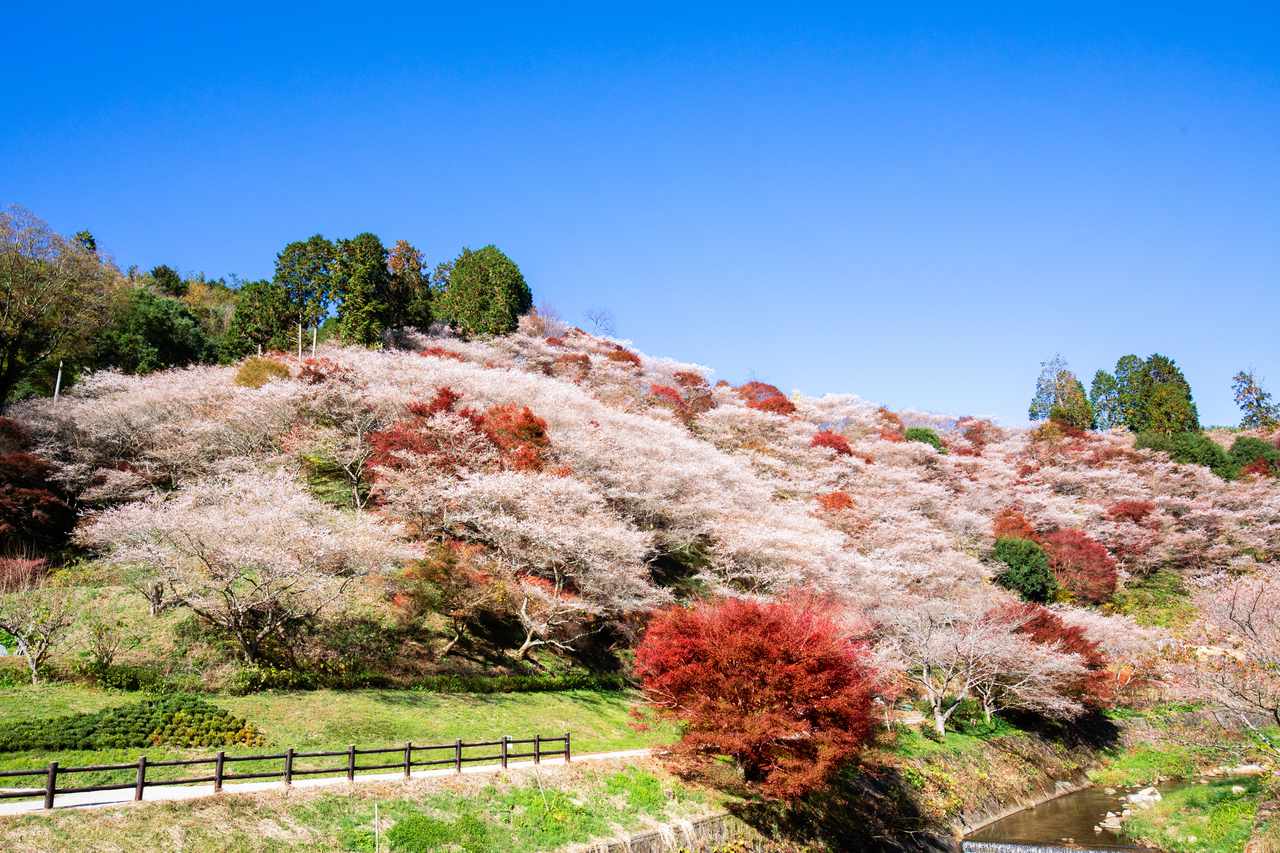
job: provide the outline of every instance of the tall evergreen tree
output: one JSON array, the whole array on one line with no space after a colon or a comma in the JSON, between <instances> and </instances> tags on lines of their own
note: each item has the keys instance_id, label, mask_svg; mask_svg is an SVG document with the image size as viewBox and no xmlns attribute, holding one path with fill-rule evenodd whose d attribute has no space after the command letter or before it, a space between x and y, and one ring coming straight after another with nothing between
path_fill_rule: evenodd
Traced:
<instances>
[{"instance_id":1,"label":"tall evergreen tree","mask_svg":"<svg viewBox=\"0 0 1280 853\"><path fill-rule=\"evenodd\" d=\"M245 283L239 287L235 309L223 346L223 358L233 360L257 352L259 348L265 351L290 349L292 343L290 333L296 316L285 287L277 282L261 280Z\"/></svg>"},{"instance_id":2,"label":"tall evergreen tree","mask_svg":"<svg viewBox=\"0 0 1280 853\"><path fill-rule=\"evenodd\" d=\"M405 240L398 240L390 251L388 258L388 266L390 275L388 293L388 325L392 328L414 327L424 331L429 328L432 318L432 290L429 275L425 272L422 252Z\"/></svg>"},{"instance_id":3,"label":"tall evergreen tree","mask_svg":"<svg viewBox=\"0 0 1280 853\"><path fill-rule=\"evenodd\" d=\"M333 301L332 273L335 251L333 244L318 233L306 240L289 243L277 256L274 281L285 288L297 328L297 347L301 355L303 328L317 326Z\"/></svg>"},{"instance_id":4,"label":"tall evergreen tree","mask_svg":"<svg viewBox=\"0 0 1280 853\"><path fill-rule=\"evenodd\" d=\"M387 325L389 310L388 302L390 279L387 250L376 235L366 232L349 239L338 240L336 248L333 276L334 292L339 302L338 315L340 333L344 341L369 346L381 342L383 331Z\"/></svg>"},{"instance_id":5,"label":"tall evergreen tree","mask_svg":"<svg viewBox=\"0 0 1280 853\"><path fill-rule=\"evenodd\" d=\"M1142 376L1144 369L1144 360L1135 355L1129 353L1117 360L1114 373L1117 387L1117 400L1121 422L1135 433L1143 430Z\"/></svg>"},{"instance_id":6,"label":"tall evergreen tree","mask_svg":"<svg viewBox=\"0 0 1280 853\"><path fill-rule=\"evenodd\" d=\"M508 333L516 328L520 316L532 307L532 294L517 265L492 244L477 250L464 249L447 273L448 284L440 301L440 316L456 328L469 335L496 335Z\"/></svg>"},{"instance_id":7,"label":"tall evergreen tree","mask_svg":"<svg viewBox=\"0 0 1280 853\"><path fill-rule=\"evenodd\" d=\"M183 297L187 291L187 285L178 272L168 265L161 264L153 268L150 273L158 289L165 295L175 297Z\"/></svg>"},{"instance_id":8,"label":"tall evergreen tree","mask_svg":"<svg viewBox=\"0 0 1280 853\"><path fill-rule=\"evenodd\" d=\"M1115 377L1106 371L1098 369L1092 381L1090 391L1090 402L1093 408L1095 427L1100 430L1106 430L1123 425L1123 417L1120 406L1119 386Z\"/></svg>"}]
</instances>

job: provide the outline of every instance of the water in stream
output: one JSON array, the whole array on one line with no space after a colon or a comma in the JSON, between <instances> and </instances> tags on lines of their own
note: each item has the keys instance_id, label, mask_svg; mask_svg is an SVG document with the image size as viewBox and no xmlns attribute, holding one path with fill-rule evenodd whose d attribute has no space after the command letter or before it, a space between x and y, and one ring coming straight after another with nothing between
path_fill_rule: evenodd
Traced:
<instances>
[{"instance_id":1,"label":"water in stream","mask_svg":"<svg viewBox=\"0 0 1280 853\"><path fill-rule=\"evenodd\" d=\"M1082 850L1142 850L1117 832L1104 829L1099 832L1094 829L1103 819L1108 811L1119 813L1126 807L1125 796L1130 791L1119 789L1109 795L1104 788L1087 788L1015 813L978 830L965 838L962 849L967 853L1054 853L1059 851L1077 853Z\"/></svg>"}]
</instances>

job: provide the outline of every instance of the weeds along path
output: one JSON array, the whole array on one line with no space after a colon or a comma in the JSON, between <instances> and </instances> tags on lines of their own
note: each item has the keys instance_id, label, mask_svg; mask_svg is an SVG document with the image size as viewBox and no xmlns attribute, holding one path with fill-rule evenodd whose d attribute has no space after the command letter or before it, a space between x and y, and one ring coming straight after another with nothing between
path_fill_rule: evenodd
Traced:
<instances>
[{"instance_id":1,"label":"weeds along path","mask_svg":"<svg viewBox=\"0 0 1280 853\"><path fill-rule=\"evenodd\" d=\"M187 800L218 796L282 790L287 786L280 781L224 783L221 793L215 793L211 784L167 787L151 790L141 803ZM54 811L72 808L95 808L135 803L132 790L59 794ZM294 780L289 788L304 789L401 781L407 779L402 772L358 774L352 783L345 776L317 777ZM499 763L463 766L461 775L495 774L502 772L518 773L535 769L551 769L566 766L564 758L548 758L535 765L534 761L511 761L505 769ZM648 748L573 755L571 764L598 761L641 759L651 756ZM42 800L37 797L31 800L0 804L0 816L45 812ZM410 779L448 778L459 775L455 769L412 771Z\"/></svg>"}]
</instances>

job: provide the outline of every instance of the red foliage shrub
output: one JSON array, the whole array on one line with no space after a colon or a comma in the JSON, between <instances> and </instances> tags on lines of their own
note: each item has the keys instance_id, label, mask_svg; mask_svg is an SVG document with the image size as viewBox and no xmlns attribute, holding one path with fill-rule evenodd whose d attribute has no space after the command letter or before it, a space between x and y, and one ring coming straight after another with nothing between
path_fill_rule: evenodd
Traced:
<instances>
[{"instance_id":1,"label":"red foliage shrub","mask_svg":"<svg viewBox=\"0 0 1280 853\"><path fill-rule=\"evenodd\" d=\"M790 400L783 396L779 396L771 397L764 400L747 402L747 407L780 415L788 415L796 412L796 407Z\"/></svg>"},{"instance_id":2,"label":"red foliage shrub","mask_svg":"<svg viewBox=\"0 0 1280 853\"><path fill-rule=\"evenodd\" d=\"M685 388L702 387L707 385L706 379L699 373L692 371L678 371L674 374L674 378L678 385Z\"/></svg>"},{"instance_id":3,"label":"red foliage shrub","mask_svg":"<svg viewBox=\"0 0 1280 853\"><path fill-rule=\"evenodd\" d=\"M623 347L614 345L616 346L605 355L611 361L626 364L630 364L637 367L641 366L641 359L637 354Z\"/></svg>"},{"instance_id":4,"label":"red foliage shrub","mask_svg":"<svg viewBox=\"0 0 1280 853\"><path fill-rule=\"evenodd\" d=\"M880 437L892 441L902 441L905 430L905 426L900 416L885 407L880 407L877 413L883 424Z\"/></svg>"},{"instance_id":5,"label":"red foliage shrub","mask_svg":"<svg viewBox=\"0 0 1280 853\"><path fill-rule=\"evenodd\" d=\"M546 422L533 414L527 406L522 407L515 404L505 404L492 406L483 414L482 431L498 449L506 463L516 470L542 471L550 445Z\"/></svg>"},{"instance_id":6,"label":"red foliage shrub","mask_svg":"<svg viewBox=\"0 0 1280 853\"><path fill-rule=\"evenodd\" d=\"M813 436L810 443L810 447L823 447L832 449L839 455L852 455L853 452L846 438L840 434L824 429Z\"/></svg>"},{"instance_id":7,"label":"red foliage shrub","mask_svg":"<svg viewBox=\"0 0 1280 853\"><path fill-rule=\"evenodd\" d=\"M852 509L855 507L855 503L851 497L846 492L840 491L835 491L817 496L817 500L824 511L834 512Z\"/></svg>"},{"instance_id":8,"label":"red foliage shrub","mask_svg":"<svg viewBox=\"0 0 1280 853\"><path fill-rule=\"evenodd\" d=\"M1129 521L1135 523L1141 523L1156 509L1156 505L1151 501L1139 500L1122 500L1111 505L1106 511L1107 516L1114 521Z\"/></svg>"},{"instance_id":9,"label":"red foliage shrub","mask_svg":"<svg viewBox=\"0 0 1280 853\"><path fill-rule=\"evenodd\" d=\"M656 384L652 384L650 388L650 395L659 401L675 407L683 409L685 402L682 396L678 390L671 386Z\"/></svg>"},{"instance_id":10,"label":"red foliage shrub","mask_svg":"<svg viewBox=\"0 0 1280 853\"><path fill-rule=\"evenodd\" d=\"M47 562L41 558L13 557L0 557L0 594L14 592L28 589L46 574L48 569Z\"/></svg>"},{"instance_id":11,"label":"red foliage shrub","mask_svg":"<svg viewBox=\"0 0 1280 853\"><path fill-rule=\"evenodd\" d=\"M420 356L442 358L455 360L461 362L466 359L458 352L437 345L433 345L426 348L419 352Z\"/></svg>"},{"instance_id":12,"label":"red foliage shrub","mask_svg":"<svg viewBox=\"0 0 1280 853\"><path fill-rule=\"evenodd\" d=\"M461 399L461 395L454 391L448 386L441 386L437 391L435 396L429 403L415 402L408 405L408 411L417 418L428 418L439 413L452 411L457 402Z\"/></svg>"},{"instance_id":13,"label":"red foliage shrub","mask_svg":"<svg viewBox=\"0 0 1280 853\"><path fill-rule=\"evenodd\" d=\"M1241 468L1241 475L1254 475L1262 477L1269 477L1279 472L1264 458L1258 458Z\"/></svg>"},{"instance_id":14,"label":"red foliage shrub","mask_svg":"<svg viewBox=\"0 0 1280 853\"><path fill-rule=\"evenodd\" d=\"M746 779L768 796L793 797L822 785L842 763L855 754L868 739L872 726L872 702L878 679L866 646L846 636L831 605L800 599L766 603L731 599L688 608L676 606L655 614L636 652L636 670L648 699L663 713L684 723L683 739L674 749L680 757L709 759L727 753L739 763Z\"/></svg>"},{"instance_id":15,"label":"red foliage shrub","mask_svg":"<svg viewBox=\"0 0 1280 853\"><path fill-rule=\"evenodd\" d=\"M75 524L75 514L66 498L52 484L53 467L34 454L17 451L0 454L0 553L59 547L65 542Z\"/></svg>"},{"instance_id":16,"label":"red foliage shrub","mask_svg":"<svg viewBox=\"0 0 1280 853\"><path fill-rule=\"evenodd\" d=\"M320 384L331 379L341 379L348 375L349 371L333 360L324 357L303 359L298 378L305 383L313 385Z\"/></svg>"},{"instance_id":17,"label":"red foliage shrub","mask_svg":"<svg viewBox=\"0 0 1280 853\"><path fill-rule=\"evenodd\" d=\"M1035 643L1056 646L1062 651L1079 655L1088 671L1074 686L1073 695L1088 707L1103 708L1114 702L1114 685L1112 677L1108 671L1109 661L1097 643L1089 639L1083 628L1069 625L1047 608L1033 603L1012 603L996 609L1001 619L1023 623L1017 630Z\"/></svg>"},{"instance_id":18,"label":"red foliage shrub","mask_svg":"<svg viewBox=\"0 0 1280 853\"><path fill-rule=\"evenodd\" d=\"M565 342L562 337L550 336L545 339L545 343L551 346L557 347L561 347L565 346Z\"/></svg>"},{"instance_id":19,"label":"red foliage shrub","mask_svg":"<svg viewBox=\"0 0 1280 853\"><path fill-rule=\"evenodd\" d=\"M1013 538L1033 540L1037 539L1035 530L1020 510L1014 507L1008 507L997 513L993 519L993 534L997 539L1006 538Z\"/></svg>"},{"instance_id":20,"label":"red foliage shrub","mask_svg":"<svg viewBox=\"0 0 1280 853\"><path fill-rule=\"evenodd\" d=\"M794 413L796 406L775 386L757 381L750 381L736 389L739 396L745 400L747 407L780 415L788 415Z\"/></svg>"},{"instance_id":21,"label":"red foliage shrub","mask_svg":"<svg viewBox=\"0 0 1280 853\"><path fill-rule=\"evenodd\" d=\"M962 456L982 456L987 446L1001 437L1000 430L988 420L980 420L969 418L963 418L956 422L962 436L967 441L967 446L957 447L955 453Z\"/></svg>"},{"instance_id":22,"label":"red foliage shrub","mask_svg":"<svg viewBox=\"0 0 1280 853\"><path fill-rule=\"evenodd\" d=\"M564 367L576 369L578 374L579 378L583 378L590 372L591 360L587 354L583 353L568 353L558 356L554 363Z\"/></svg>"},{"instance_id":23,"label":"red foliage shrub","mask_svg":"<svg viewBox=\"0 0 1280 853\"><path fill-rule=\"evenodd\" d=\"M1116 562L1105 546L1089 537L1082 531L1074 529L1061 529L1043 538L1042 544L1049 558L1050 566L1060 584L1080 600L1091 603L1102 603L1114 595L1117 579Z\"/></svg>"}]
</instances>

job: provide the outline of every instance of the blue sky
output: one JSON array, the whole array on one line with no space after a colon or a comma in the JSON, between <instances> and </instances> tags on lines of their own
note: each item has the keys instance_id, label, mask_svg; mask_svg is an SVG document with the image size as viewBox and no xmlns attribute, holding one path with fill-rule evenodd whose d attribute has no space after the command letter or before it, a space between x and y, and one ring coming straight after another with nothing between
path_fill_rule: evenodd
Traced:
<instances>
[{"instance_id":1,"label":"blue sky","mask_svg":"<svg viewBox=\"0 0 1280 853\"><path fill-rule=\"evenodd\" d=\"M0 202L25 205L65 233L88 227L122 266L168 263L186 272L266 277L282 244L318 231L335 238L364 230L413 241L434 260L493 241L520 263L538 298L574 322L601 305L640 349L707 364L732 381L753 377L807 393L852 392L890 405L1022 420L1040 360L1060 351L1085 380L1126 352L1172 354L1185 369L1206 423L1235 422L1229 376L1249 364L1280 389L1280 6L1258 5L929 4L720 6L692 4L601 12L609 4L502 7L319 3L284 11L233 3L180 7L9 3L0 32Z\"/></svg>"}]
</instances>

